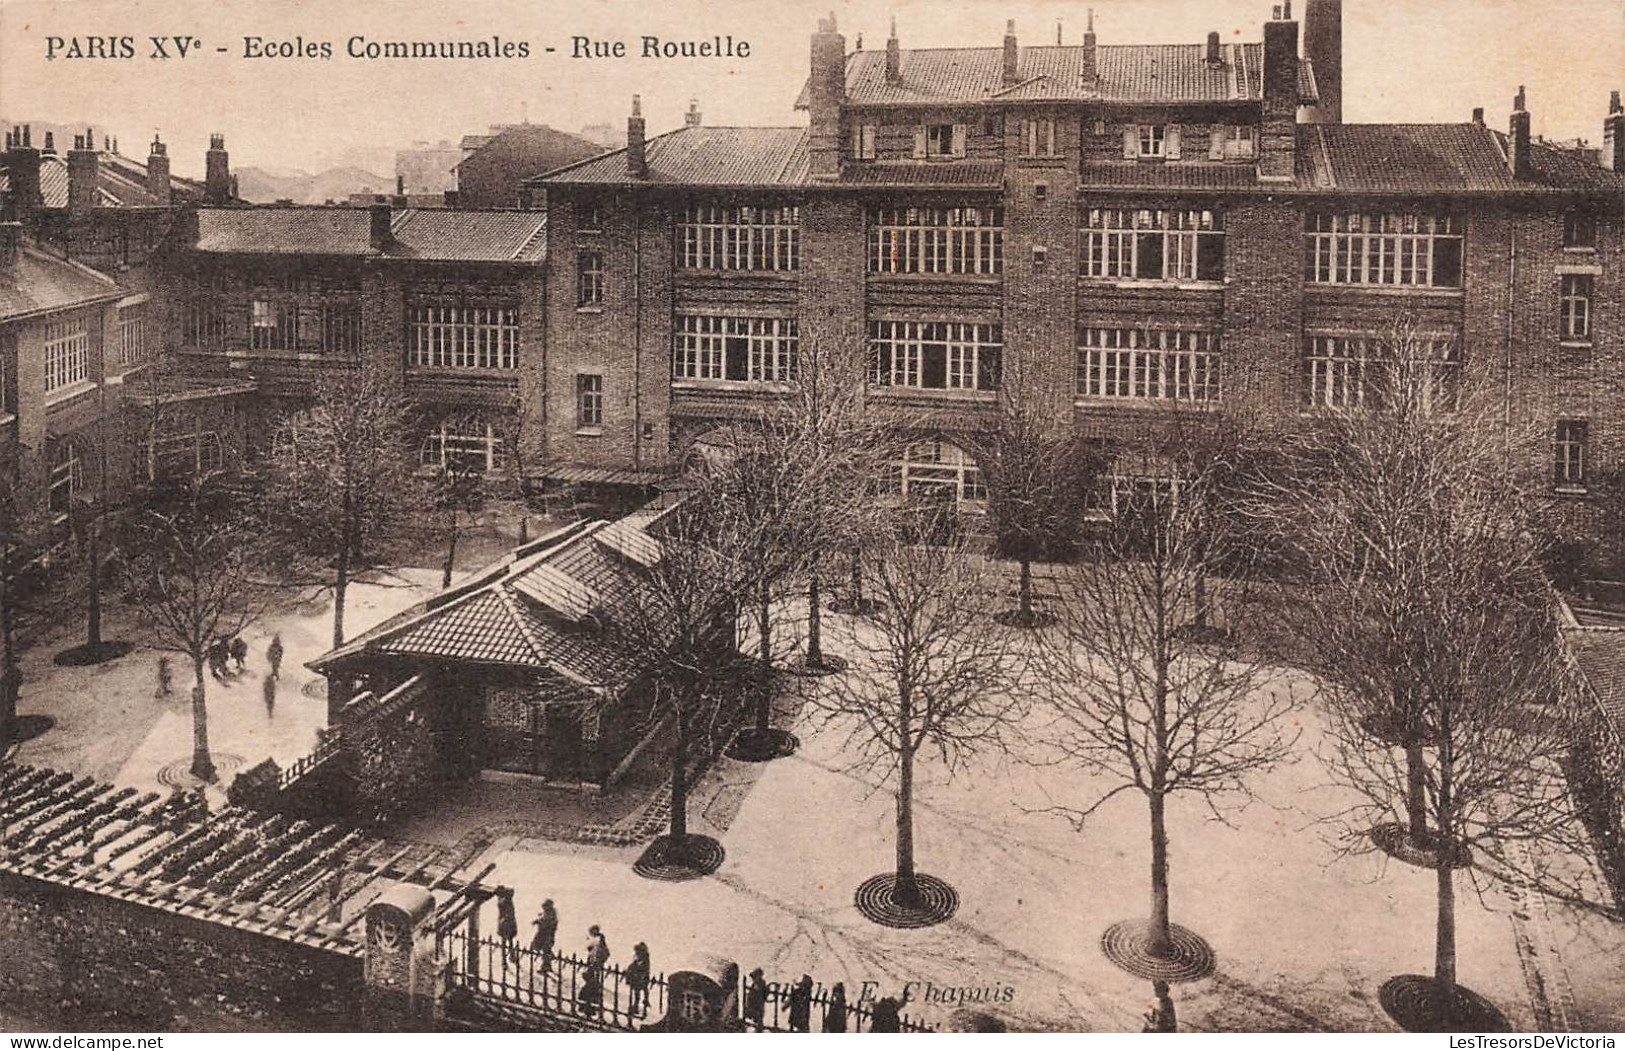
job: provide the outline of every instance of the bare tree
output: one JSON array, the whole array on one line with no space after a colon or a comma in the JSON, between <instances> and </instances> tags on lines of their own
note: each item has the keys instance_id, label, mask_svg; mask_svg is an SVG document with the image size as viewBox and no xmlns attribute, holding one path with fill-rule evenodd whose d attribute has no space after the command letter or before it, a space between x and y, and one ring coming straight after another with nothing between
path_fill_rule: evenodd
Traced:
<instances>
[{"instance_id":1,"label":"bare tree","mask_svg":"<svg viewBox=\"0 0 1625 1051\"><path fill-rule=\"evenodd\" d=\"M1104 465L1092 449L1077 440L1069 427L1070 400L1030 369L1010 369L1004 378L994 430L989 437L982 466L988 492L988 508L993 521L997 555L1019 563L1018 609L1001 614L1015 625L1030 629L1048 618L1033 607L1032 563L1070 559L1077 547L1087 494Z\"/></svg>"},{"instance_id":2,"label":"bare tree","mask_svg":"<svg viewBox=\"0 0 1625 1051\"><path fill-rule=\"evenodd\" d=\"M1560 768L1569 746L1568 691L1559 655L1553 599L1542 574L1531 499L1512 465L1524 459L1521 435L1496 417L1474 386L1459 382L1455 347L1402 318L1370 345L1349 404L1323 412L1289 438L1286 473L1264 484L1257 514L1267 537L1299 567L1304 585L1290 622L1282 620L1321 677L1328 725L1322 759L1340 782L1354 790L1358 802L1332 819L1350 849L1382 849L1437 873L1435 1024L1451 1024L1471 1004L1456 987L1455 869L1477 857L1477 869L1502 879L1549 881L1541 846L1573 847L1574 823Z\"/></svg>"},{"instance_id":3,"label":"bare tree","mask_svg":"<svg viewBox=\"0 0 1625 1051\"><path fill-rule=\"evenodd\" d=\"M1221 483L1226 467L1209 444L1186 437L1148 453L1140 463L1127 454L1117 460L1118 481L1110 518L1086 540L1080 559L1062 569L1059 578L1061 600L1055 625L1042 636L1039 661L1052 702L1045 734L1059 760L1101 778L1102 791L1083 805L1058 804L1050 808L1081 828L1109 801L1124 793L1138 793L1147 804L1150 830L1151 913L1143 951L1164 959L1175 952L1169 908L1170 862L1166 815L1169 802L1184 795L1198 799L1223 821L1229 808L1250 800L1249 778L1281 761L1296 738L1287 728L1297 700L1269 669L1244 657L1233 633L1192 633L1190 625L1215 611L1224 620L1245 602L1239 586L1209 594L1207 581L1231 563L1237 539L1226 527Z\"/></svg>"},{"instance_id":4,"label":"bare tree","mask_svg":"<svg viewBox=\"0 0 1625 1051\"><path fill-rule=\"evenodd\" d=\"M214 781L215 769L209 749L205 670L211 645L242 633L261 615L260 593L251 575L258 535L243 490L231 484L224 472L212 471L171 478L142 491L124 522L125 545L131 576L141 596L141 607L154 647L179 653L190 661L194 672L192 704L194 746L191 773L202 781Z\"/></svg>"},{"instance_id":5,"label":"bare tree","mask_svg":"<svg viewBox=\"0 0 1625 1051\"><path fill-rule=\"evenodd\" d=\"M605 599L593 609L594 624L608 649L624 656L615 682L606 684L604 695L621 703L640 690L650 696L649 717L655 725L669 724L668 748L671 792L669 842L679 861L689 842L687 807L690 767L702 747L719 744L719 736L738 709L740 689L736 632L739 615L758 593L763 576L758 535L767 524L742 502L733 469L725 465L648 525L649 543L642 555L615 556L613 577L601 588Z\"/></svg>"},{"instance_id":6,"label":"bare tree","mask_svg":"<svg viewBox=\"0 0 1625 1051\"><path fill-rule=\"evenodd\" d=\"M914 858L914 811L916 764L923 755L936 755L952 774L977 751L1002 748L1026 707L1023 647L1016 632L992 619L995 603L993 578L984 559L972 555L961 540L938 545L912 543L912 536L900 535L877 554L870 567L875 608L870 617L850 622L841 642L852 656L845 674L831 678L813 698L824 726L845 731L854 761L894 785L896 817L896 869L889 894L892 905L914 912L926 907Z\"/></svg>"},{"instance_id":7,"label":"bare tree","mask_svg":"<svg viewBox=\"0 0 1625 1051\"><path fill-rule=\"evenodd\" d=\"M411 406L395 381L376 370L357 368L332 371L317 378L312 408L290 421L273 444L268 460L264 488L273 531L291 553L331 569L330 586L334 596L333 646L342 646L345 636L345 601L354 573L374 545L383 541L426 502L410 440Z\"/></svg>"},{"instance_id":8,"label":"bare tree","mask_svg":"<svg viewBox=\"0 0 1625 1051\"><path fill-rule=\"evenodd\" d=\"M19 662L16 636L19 618L34 589L29 582L29 574L40 549L48 542L49 522L41 501L33 499L25 480L34 459L26 454L20 456L15 473L0 473L0 748L11 742L16 722L17 708L23 675Z\"/></svg>"}]
</instances>

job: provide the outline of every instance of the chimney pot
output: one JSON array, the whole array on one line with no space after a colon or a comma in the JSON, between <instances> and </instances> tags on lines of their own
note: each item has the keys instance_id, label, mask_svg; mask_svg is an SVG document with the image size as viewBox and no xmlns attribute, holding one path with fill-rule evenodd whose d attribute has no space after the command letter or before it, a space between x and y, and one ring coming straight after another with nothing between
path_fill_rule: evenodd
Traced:
<instances>
[{"instance_id":1,"label":"chimney pot","mask_svg":"<svg viewBox=\"0 0 1625 1051\"><path fill-rule=\"evenodd\" d=\"M1207 38L1206 59L1210 66L1217 66L1222 65L1222 60L1220 48L1220 34L1216 31L1210 31Z\"/></svg>"},{"instance_id":2,"label":"chimney pot","mask_svg":"<svg viewBox=\"0 0 1625 1051\"><path fill-rule=\"evenodd\" d=\"M1282 19L1282 9L1281 5L1275 5L1272 10L1272 20L1278 21Z\"/></svg>"},{"instance_id":3,"label":"chimney pot","mask_svg":"<svg viewBox=\"0 0 1625 1051\"><path fill-rule=\"evenodd\" d=\"M210 133L210 147L206 154L205 187L206 195L211 202L217 204L224 204L234 195L232 178L229 166L229 155L225 149L224 137L222 133Z\"/></svg>"},{"instance_id":4,"label":"chimney pot","mask_svg":"<svg viewBox=\"0 0 1625 1051\"><path fill-rule=\"evenodd\" d=\"M897 21L893 15L890 25L890 33L887 43L885 65L885 77L887 82L894 84L899 83L901 79L900 70L900 45L897 33Z\"/></svg>"},{"instance_id":5,"label":"chimney pot","mask_svg":"<svg viewBox=\"0 0 1625 1051\"><path fill-rule=\"evenodd\" d=\"M1291 0L1285 0L1283 7L1283 16L1284 20L1292 20L1292 11Z\"/></svg>"},{"instance_id":6,"label":"chimney pot","mask_svg":"<svg viewBox=\"0 0 1625 1051\"><path fill-rule=\"evenodd\" d=\"M1621 96L1619 90L1611 93L1609 114L1605 120L1601 153L1601 160L1604 167L1616 172L1625 172L1625 107L1621 107Z\"/></svg>"},{"instance_id":7,"label":"chimney pot","mask_svg":"<svg viewBox=\"0 0 1625 1051\"><path fill-rule=\"evenodd\" d=\"M645 136L645 121L641 113L641 96L633 95L632 106L627 126L626 168L628 176L635 179L644 179L647 175L646 147Z\"/></svg>"},{"instance_id":8,"label":"chimney pot","mask_svg":"<svg viewBox=\"0 0 1625 1051\"><path fill-rule=\"evenodd\" d=\"M22 144L24 148L31 148L31 125L25 123L22 127Z\"/></svg>"},{"instance_id":9,"label":"chimney pot","mask_svg":"<svg viewBox=\"0 0 1625 1051\"><path fill-rule=\"evenodd\" d=\"M1479 126L1483 126L1485 122L1485 111L1483 107L1475 107L1472 112L1472 123Z\"/></svg>"},{"instance_id":10,"label":"chimney pot","mask_svg":"<svg viewBox=\"0 0 1625 1051\"><path fill-rule=\"evenodd\" d=\"M694 128L699 128L702 124L702 115L698 107L697 99L691 97L689 110L685 113L685 127Z\"/></svg>"},{"instance_id":11,"label":"chimney pot","mask_svg":"<svg viewBox=\"0 0 1625 1051\"><path fill-rule=\"evenodd\" d=\"M50 154L54 155L55 151L54 147L53 134L51 131L46 131L45 135L43 151L46 154Z\"/></svg>"},{"instance_id":12,"label":"chimney pot","mask_svg":"<svg viewBox=\"0 0 1625 1051\"><path fill-rule=\"evenodd\" d=\"M95 149L94 137L89 132L84 136L76 138L76 149L70 152L67 157L68 175L68 205L70 214L78 215L99 206L99 156Z\"/></svg>"},{"instance_id":13,"label":"chimney pot","mask_svg":"<svg viewBox=\"0 0 1625 1051\"><path fill-rule=\"evenodd\" d=\"M1532 174L1531 135L1531 118L1526 107L1526 98L1524 86L1520 85L1519 91L1514 100L1514 110L1511 116L1508 143L1508 161L1514 180L1528 179Z\"/></svg>"},{"instance_id":14,"label":"chimney pot","mask_svg":"<svg viewBox=\"0 0 1625 1051\"><path fill-rule=\"evenodd\" d=\"M1625 112L1625 105L1622 105L1621 94L1620 90L1613 90L1610 96L1610 106L1609 113L1614 114Z\"/></svg>"},{"instance_id":15,"label":"chimney pot","mask_svg":"<svg viewBox=\"0 0 1625 1051\"><path fill-rule=\"evenodd\" d=\"M1086 29L1080 54L1080 79L1085 86L1092 86L1098 82L1098 65L1096 48L1097 40L1094 27L1094 12L1091 7L1087 12Z\"/></svg>"}]
</instances>

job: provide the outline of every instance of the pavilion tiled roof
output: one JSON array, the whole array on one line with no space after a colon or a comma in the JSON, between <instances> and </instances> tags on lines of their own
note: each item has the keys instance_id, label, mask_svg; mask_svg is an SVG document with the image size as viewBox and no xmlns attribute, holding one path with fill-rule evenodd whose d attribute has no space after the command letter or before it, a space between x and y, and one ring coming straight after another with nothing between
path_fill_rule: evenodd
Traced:
<instances>
[{"instance_id":1,"label":"pavilion tiled roof","mask_svg":"<svg viewBox=\"0 0 1625 1051\"><path fill-rule=\"evenodd\" d=\"M100 152L98 168L98 198L102 207L156 207L162 205L147 187L145 165L110 152ZM46 208L67 208L69 180L66 159L61 155L53 153L40 156L40 179L41 205ZM171 192L174 199L200 199L204 188L195 181L171 175ZM9 178L4 169L0 169L0 194L9 191Z\"/></svg>"},{"instance_id":2,"label":"pavilion tiled roof","mask_svg":"<svg viewBox=\"0 0 1625 1051\"><path fill-rule=\"evenodd\" d=\"M799 186L808 180L807 130L793 127L700 127L684 127L646 141L647 177L635 180L628 175L624 148L538 176L533 180L540 183L677 184L732 186Z\"/></svg>"},{"instance_id":3,"label":"pavilion tiled roof","mask_svg":"<svg viewBox=\"0 0 1625 1051\"><path fill-rule=\"evenodd\" d=\"M370 213L365 208L272 206L248 208L201 209L198 213L198 239L193 247L199 252L352 256L377 256L382 253L371 244Z\"/></svg>"},{"instance_id":4,"label":"pavilion tiled roof","mask_svg":"<svg viewBox=\"0 0 1625 1051\"><path fill-rule=\"evenodd\" d=\"M1073 100L1158 104L1258 101L1262 96L1263 43L1240 43L1221 47L1222 63L1209 65L1205 45L1101 45L1096 47L1097 76L1092 82L1083 79L1083 48L1080 44L1019 48L1016 85L1007 87L1003 80L1003 48L901 49L897 81L886 78L884 50L854 51L847 58L847 102L856 105L952 105L993 100L1014 101ZM1299 95L1303 105L1317 101L1312 63L1306 58L1299 61ZM796 106L805 109L809 92L804 88Z\"/></svg>"},{"instance_id":5,"label":"pavilion tiled roof","mask_svg":"<svg viewBox=\"0 0 1625 1051\"><path fill-rule=\"evenodd\" d=\"M1449 193L1501 193L1549 190L1619 192L1625 185L1622 174L1608 171L1576 154L1539 142L1531 144L1532 177L1515 181L1507 160L1505 135L1474 123L1452 124L1375 124L1303 125L1298 132L1297 183L1305 189L1406 194Z\"/></svg>"},{"instance_id":6,"label":"pavilion tiled roof","mask_svg":"<svg viewBox=\"0 0 1625 1051\"><path fill-rule=\"evenodd\" d=\"M120 298L124 293L112 279L78 263L58 258L24 243L19 248L14 278L0 281L0 323L33 315L45 314Z\"/></svg>"},{"instance_id":7,"label":"pavilion tiled roof","mask_svg":"<svg viewBox=\"0 0 1625 1051\"><path fill-rule=\"evenodd\" d=\"M391 618L310 664L316 671L369 653L431 661L501 666L555 674L586 686L609 686L628 678L629 660L600 636L591 616L598 607L627 600L638 571L629 572L623 550L658 551L658 544L641 531L652 519L647 515L610 523L578 523L518 549L466 581ZM601 540L604 533L614 533L611 542Z\"/></svg>"}]
</instances>

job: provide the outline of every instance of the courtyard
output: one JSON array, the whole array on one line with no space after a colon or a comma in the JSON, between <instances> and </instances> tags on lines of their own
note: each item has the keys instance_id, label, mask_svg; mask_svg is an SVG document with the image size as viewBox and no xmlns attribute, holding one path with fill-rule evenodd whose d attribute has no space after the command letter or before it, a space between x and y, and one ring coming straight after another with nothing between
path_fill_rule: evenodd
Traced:
<instances>
[{"instance_id":1,"label":"courtyard","mask_svg":"<svg viewBox=\"0 0 1625 1051\"><path fill-rule=\"evenodd\" d=\"M776 721L802 741L795 755L759 765L720 758L707 769L690 797L690 828L721 841L727 859L710 877L674 883L645 880L631 870L642 844L627 837L598 841L560 829L630 828L661 798L658 754L621 790L598 799L483 778L452 798L419 807L383 831L388 838L436 844L476 869L495 864L485 881L514 887L522 942L543 898L552 898L560 915L559 950L581 953L589 924L602 926L616 964L625 964L636 941L648 943L656 973L718 953L783 983L807 973L824 987L841 980L854 999L909 993L907 1012L941 1027L960 1001L990 1007L1019 1029L1138 1031L1152 994L1149 984L1118 970L1100 951L1101 932L1118 920L1146 915L1149 891L1147 817L1139 795L1119 795L1078 831L1043 808L1088 802L1100 787L1076 769L1032 764L1044 756L1042 722L1025 721L1011 754L982 755L949 779L929 760L919 766L914 838L920 870L948 880L960 898L954 918L935 927L901 931L871 924L852 902L858 884L893 867L894 809L888 788L849 764L841 726L822 725L803 696L828 681L780 674ZM1181 1027L1188 1030L1395 1031L1377 998L1377 987L1394 975L1432 970L1434 876L1374 852L1344 857L1322 820L1347 804L1314 755L1319 727L1312 703L1299 713L1303 733L1291 759L1253 782L1256 798L1225 825L1194 800L1175 799L1170 808L1173 919L1205 936L1219 958L1213 977L1174 988ZM1616 918L1530 894L1518 899L1465 873L1458 878L1460 979L1500 1008L1516 1030L1617 1030L1625 1026L1616 992L1625 981L1625 931ZM97 668L58 668L50 655L76 638L71 622L26 653L23 714L47 715L55 725L18 747L15 758L157 791L180 781L192 740L185 673L178 667L173 697L156 697L156 655L143 649ZM317 600L291 606L249 634L249 669L226 684L209 681L210 738L223 778L209 793L217 806L233 773L270 757L284 766L313 748L326 708L302 663L329 648L331 603ZM438 570L406 568L372 573L351 592L350 623L363 629L435 591ZM827 647L836 654L865 621L833 614L825 619ZM266 690L265 646L279 633L288 651L274 695ZM113 606L107 636L136 638L129 609ZM1309 679L1286 672L1274 687L1312 696ZM480 918L483 932L498 929L494 901Z\"/></svg>"}]
</instances>

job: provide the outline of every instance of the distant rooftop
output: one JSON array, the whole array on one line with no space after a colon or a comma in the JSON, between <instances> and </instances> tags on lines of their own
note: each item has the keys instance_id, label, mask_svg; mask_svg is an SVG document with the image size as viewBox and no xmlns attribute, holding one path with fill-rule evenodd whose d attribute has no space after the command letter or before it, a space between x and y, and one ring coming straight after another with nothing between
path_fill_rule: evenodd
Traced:
<instances>
[{"instance_id":1,"label":"distant rooftop","mask_svg":"<svg viewBox=\"0 0 1625 1051\"><path fill-rule=\"evenodd\" d=\"M198 210L198 238L193 248L203 253L317 255L390 258L458 262L542 262L546 253L546 214L532 211L488 211L407 208L392 211L389 241L381 246L373 244L370 209L321 206L264 206L237 208L207 208Z\"/></svg>"}]
</instances>

